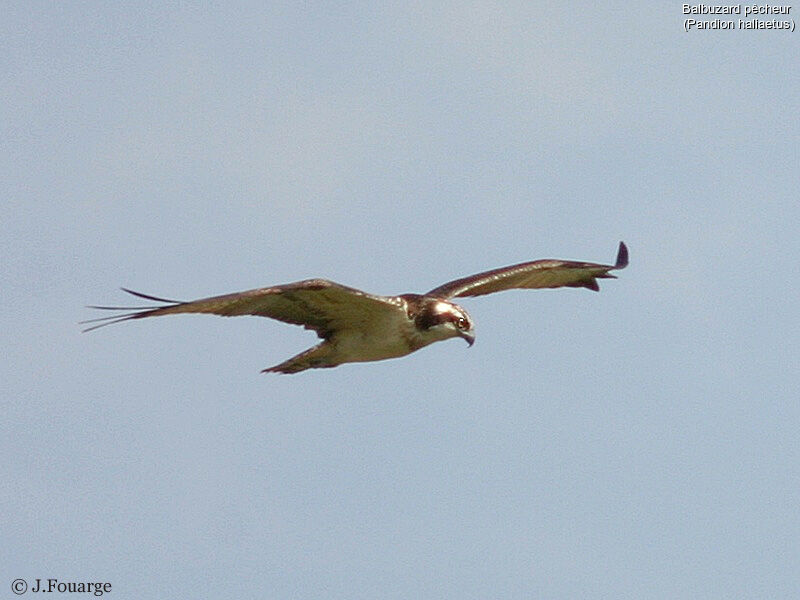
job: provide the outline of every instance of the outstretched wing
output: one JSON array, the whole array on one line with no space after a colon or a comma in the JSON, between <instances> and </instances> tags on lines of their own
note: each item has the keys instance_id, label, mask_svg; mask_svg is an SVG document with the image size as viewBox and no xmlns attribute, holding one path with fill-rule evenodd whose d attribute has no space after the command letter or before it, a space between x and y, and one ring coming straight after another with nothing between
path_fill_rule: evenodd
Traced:
<instances>
[{"instance_id":1,"label":"outstretched wing","mask_svg":"<svg viewBox=\"0 0 800 600\"><path fill-rule=\"evenodd\" d=\"M83 331L90 331L106 325L133 319L184 313L206 313L224 316L235 316L250 315L268 317L316 331L320 337L327 338L335 331L342 329L362 329L370 327L370 323L395 316L402 307L399 300L391 297L376 296L323 279L312 279L284 285L257 289L186 302L163 299L122 288L127 292L138 297L165 304L158 307L121 307L91 306L90 308L105 310L126 310L132 312L86 321L82 323L100 323Z\"/></svg>"},{"instance_id":2,"label":"outstretched wing","mask_svg":"<svg viewBox=\"0 0 800 600\"><path fill-rule=\"evenodd\" d=\"M584 287L599 292L597 278L616 278L609 271L624 268L628 263L628 250L624 243L620 242L615 265L605 265L583 262L549 259L539 260L491 270L446 283L430 291L426 295L445 299L454 297L477 296L512 289L528 289L570 287Z\"/></svg>"}]
</instances>

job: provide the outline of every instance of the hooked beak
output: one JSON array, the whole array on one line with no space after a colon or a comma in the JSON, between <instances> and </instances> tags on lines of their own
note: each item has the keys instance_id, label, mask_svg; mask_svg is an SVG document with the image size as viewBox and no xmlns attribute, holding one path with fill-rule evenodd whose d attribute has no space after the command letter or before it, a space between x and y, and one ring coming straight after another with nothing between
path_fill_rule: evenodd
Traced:
<instances>
[{"instance_id":1,"label":"hooked beak","mask_svg":"<svg viewBox=\"0 0 800 600\"><path fill-rule=\"evenodd\" d=\"M474 344L475 338L474 334L471 332L461 332L459 335L467 342L469 347L470 347Z\"/></svg>"}]
</instances>

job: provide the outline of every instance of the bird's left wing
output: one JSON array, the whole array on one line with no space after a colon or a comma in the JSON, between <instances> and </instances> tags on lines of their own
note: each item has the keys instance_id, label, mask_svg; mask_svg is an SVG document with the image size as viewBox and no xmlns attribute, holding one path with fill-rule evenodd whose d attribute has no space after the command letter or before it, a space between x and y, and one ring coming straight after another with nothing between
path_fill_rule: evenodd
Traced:
<instances>
[{"instance_id":1,"label":"bird's left wing","mask_svg":"<svg viewBox=\"0 0 800 600\"><path fill-rule=\"evenodd\" d=\"M584 262L549 259L533 261L483 272L446 283L430 291L425 295L443 298L477 296L512 289L528 289L570 287L584 287L596 291L600 290L596 278L616 278L609 271L625 268L628 263L628 250L624 243L620 242L615 265L606 265Z\"/></svg>"},{"instance_id":2,"label":"bird's left wing","mask_svg":"<svg viewBox=\"0 0 800 600\"><path fill-rule=\"evenodd\" d=\"M395 317L402 308L400 300L392 297L376 296L323 279L312 279L289 284L257 289L186 302L175 301L144 294L123 288L126 292L141 298L166 304L159 307L117 307L95 306L89 307L104 310L128 310L132 312L87 321L83 323L101 322L85 330L86 331L125 320L184 313L208 313L223 316L235 316L250 315L267 317L315 330L320 337L328 338L335 330L368 328L377 320Z\"/></svg>"}]
</instances>

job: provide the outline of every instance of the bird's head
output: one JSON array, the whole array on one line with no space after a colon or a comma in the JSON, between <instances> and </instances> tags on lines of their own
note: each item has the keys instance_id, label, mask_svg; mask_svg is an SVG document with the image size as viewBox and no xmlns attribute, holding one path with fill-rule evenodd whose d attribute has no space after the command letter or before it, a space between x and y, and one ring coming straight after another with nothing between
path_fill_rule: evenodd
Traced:
<instances>
[{"instance_id":1,"label":"bird's head","mask_svg":"<svg viewBox=\"0 0 800 600\"><path fill-rule=\"evenodd\" d=\"M458 305L444 300L432 299L424 304L424 305L416 316L415 321L417 328L424 337L429 338L431 342L457 337L461 337L471 346L475 339L473 323L468 313Z\"/></svg>"}]
</instances>

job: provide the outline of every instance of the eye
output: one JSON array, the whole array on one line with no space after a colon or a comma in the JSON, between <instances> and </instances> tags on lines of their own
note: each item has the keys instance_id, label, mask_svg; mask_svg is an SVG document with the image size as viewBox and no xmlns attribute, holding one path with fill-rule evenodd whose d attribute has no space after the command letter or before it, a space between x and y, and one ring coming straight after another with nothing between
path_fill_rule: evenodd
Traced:
<instances>
[{"instance_id":1,"label":"eye","mask_svg":"<svg viewBox=\"0 0 800 600\"><path fill-rule=\"evenodd\" d=\"M468 329L468 323L465 317L459 317L456 321L457 327L460 329Z\"/></svg>"}]
</instances>

